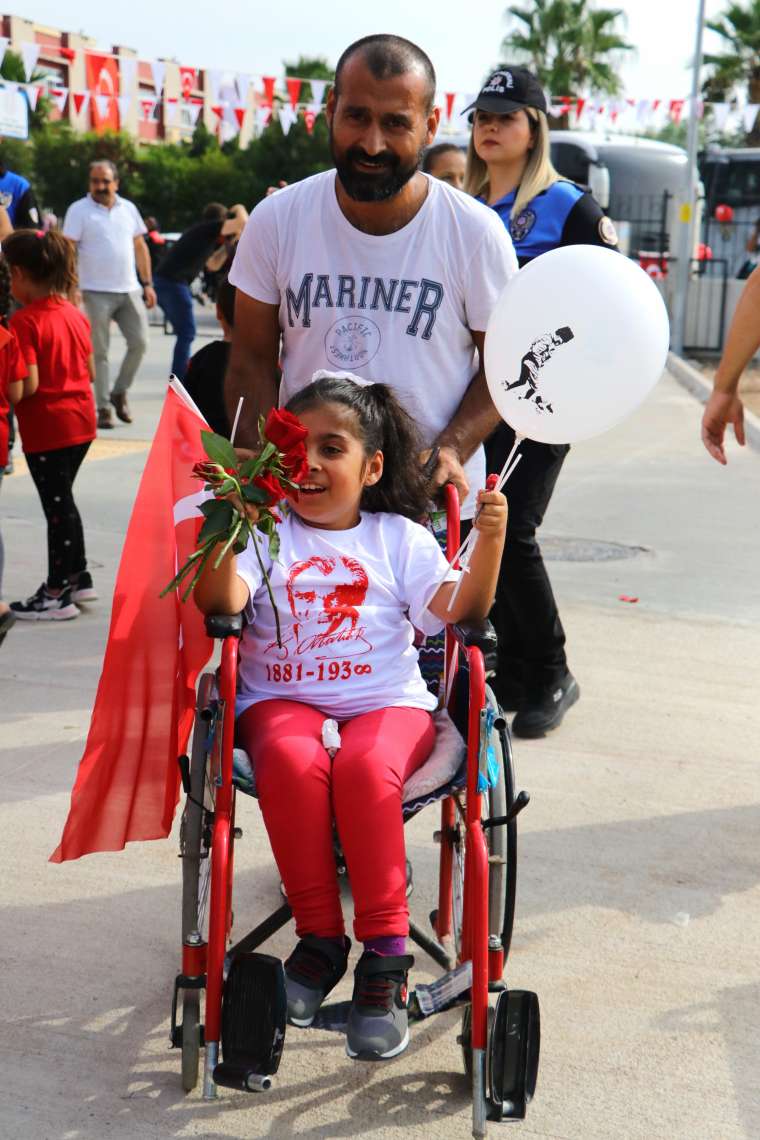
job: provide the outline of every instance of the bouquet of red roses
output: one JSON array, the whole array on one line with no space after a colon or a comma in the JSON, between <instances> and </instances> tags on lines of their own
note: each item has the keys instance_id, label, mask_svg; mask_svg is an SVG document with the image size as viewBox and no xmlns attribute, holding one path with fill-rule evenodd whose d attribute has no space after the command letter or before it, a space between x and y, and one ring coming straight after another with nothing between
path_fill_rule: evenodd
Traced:
<instances>
[{"instance_id":1,"label":"bouquet of red roses","mask_svg":"<svg viewBox=\"0 0 760 1140\"><path fill-rule=\"evenodd\" d=\"M280 518L274 507L289 492L297 498L298 486L308 472L307 454L304 442L308 431L294 415L285 410L273 409L265 421L261 416L259 423L260 448L255 455L241 460L229 440L210 431L200 432L208 460L194 464L193 472L213 495L198 507L205 519L198 536L198 546L160 595L166 595L190 579L180 598L185 602L217 547L221 547L213 563L216 570L229 549L240 554L252 540L274 610L279 643L279 620L268 578L261 559L257 531L266 536L270 556L275 560L279 552L279 538L276 528ZM256 507L257 517L253 522L244 508L248 505Z\"/></svg>"}]
</instances>

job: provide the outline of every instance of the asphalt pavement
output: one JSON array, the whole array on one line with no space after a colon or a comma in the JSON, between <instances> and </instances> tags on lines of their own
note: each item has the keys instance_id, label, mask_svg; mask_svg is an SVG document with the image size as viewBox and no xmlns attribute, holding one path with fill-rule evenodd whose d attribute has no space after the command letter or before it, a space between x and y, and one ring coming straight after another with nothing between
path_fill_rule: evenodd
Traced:
<instances>
[{"instance_id":1,"label":"asphalt pavement","mask_svg":"<svg viewBox=\"0 0 760 1140\"><path fill-rule=\"evenodd\" d=\"M756 1140L760 1135L760 888L758 712L760 665L760 453L732 447L727 469L711 462L699 441L700 404L666 375L644 406L622 426L571 451L542 531L582 698L548 739L516 743L517 781L533 798L520 819L518 911L508 982L539 993L543 1021L542 1059L536 1099L515 1134L557 1140ZM177 837L54 867L46 861L60 834L86 732L107 634L111 591L130 509L161 403L172 343L156 328L132 398L136 422L99 437L76 483L92 569L102 599L74 622L15 626L0 651L2 898L0 953L5 1028L0 1043L0 1139L7 1140L143 1140L192 1137L303 1137L452 1138L469 1136L470 1100L456 1038L459 1018L452 1012L416 1026L408 1053L392 1063L373 1066L348 1061L338 1035L290 1029L274 1089L262 1097L223 1091L216 1104L181 1091L179 1057L167 1047L172 980L179 967L180 883ZM45 531L34 488L21 460L0 491L8 599L32 593L44 576ZM278 904L278 881L255 802L245 802L240 813L244 836L236 851L236 925L247 929ZM429 810L413 821L406 835L416 878L411 911L422 926L434 902L437 812ZM265 948L285 957L294 938L287 928ZM420 951L414 977L430 981L437 972ZM351 996L348 976L336 996Z\"/></svg>"}]
</instances>

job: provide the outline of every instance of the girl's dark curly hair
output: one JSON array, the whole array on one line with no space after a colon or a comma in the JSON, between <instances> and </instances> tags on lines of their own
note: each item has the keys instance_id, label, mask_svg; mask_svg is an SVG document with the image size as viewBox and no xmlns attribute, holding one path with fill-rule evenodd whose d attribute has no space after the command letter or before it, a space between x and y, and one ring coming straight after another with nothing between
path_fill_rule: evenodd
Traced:
<instances>
[{"instance_id":1,"label":"girl's dark curly hair","mask_svg":"<svg viewBox=\"0 0 760 1140\"><path fill-rule=\"evenodd\" d=\"M35 283L46 286L53 292L67 297L77 288L76 249L74 243L58 231L51 230L46 233L29 229L18 229L11 234L2 242L2 251L10 266L18 266L26 271Z\"/></svg>"},{"instance_id":2,"label":"girl's dark curly hair","mask_svg":"<svg viewBox=\"0 0 760 1140\"><path fill-rule=\"evenodd\" d=\"M392 512L419 522L429 508L430 496L427 479L419 462L419 454L423 447L413 420L400 404L388 385L379 382L364 386L340 377L330 377L316 380L295 394L287 403L287 409L295 415L326 403L341 404L353 413L357 429L356 434L368 457L380 450L384 458L383 474L377 483L364 489L360 505L367 512Z\"/></svg>"}]
</instances>

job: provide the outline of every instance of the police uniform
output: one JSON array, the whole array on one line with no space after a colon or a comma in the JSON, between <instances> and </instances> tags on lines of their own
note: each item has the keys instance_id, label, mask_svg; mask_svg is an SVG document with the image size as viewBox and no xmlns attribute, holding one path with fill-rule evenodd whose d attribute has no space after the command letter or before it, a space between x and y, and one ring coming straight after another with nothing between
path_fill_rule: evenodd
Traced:
<instances>
[{"instance_id":1,"label":"police uniform","mask_svg":"<svg viewBox=\"0 0 760 1140\"><path fill-rule=\"evenodd\" d=\"M577 244L590 244L617 248L617 238L613 223L605 215L592 195L583 187L567 180L559 180L523 207L517 217L513 218L512 211L517 191L513 191L490 205L501 217L512 238L520 267L546 251L563 246Z\"/></svg>"},{"instance_id":2,"label":"police uniform","mask_svg":"<svg viewBox=\"0 0 760 1140\"><path fill-rule=\"evenodd\" d=\"M494 606L490 616L498 635L499 661L494 688L505 709L519 709L512 727L517 736L541 736L559 723L566 710L579 698L579 688L568 668L564 632L536 536L570 445L549 445L525 439L520 448L521 459L505 488L509 504L508 528ZM512 215L517 189L491 204L509 230L520 267L546 252L565 245L588 244L617 248L615 228L586 188L561 178ZM505 114L530 107L546 114L546 98L537 79L528 69L503 67L492 74L470 108L493 114ZM499 473L515 441L515 432L503 422L485 443L488 473ZM531 360L525 358L520 383L531 384Z\"/></svg>"}]
</instances>

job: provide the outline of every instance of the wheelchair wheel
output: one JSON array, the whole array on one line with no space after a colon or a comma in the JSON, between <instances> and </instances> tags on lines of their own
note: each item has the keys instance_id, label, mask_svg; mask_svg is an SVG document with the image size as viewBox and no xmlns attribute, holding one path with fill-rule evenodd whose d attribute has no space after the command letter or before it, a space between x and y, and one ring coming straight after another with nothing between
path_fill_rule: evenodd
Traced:
<instances>
[{"instance_id":1,"label":"wheelchair wheel","mask_svg":"<svg viewBox=\"0 0 760 1140\"><path fill-rule=\"evenodd\" d=\"M516 884L515 869L516 845L516 823L512 820L509 824L489 828L485 831L489 861L489 940L496 939L504 948L506 959L512 932ZM486 703L495 713L497 722L491 734L490 744L499 763L499 780L481 798L483 819L504 816L514 800L514 775L509 731L493 692L486 686ZM452 847L452 931L457 960L461 960L465 863L465 833L460 819L455 827L450 840Z\"/></svg>"}]
</instances>

